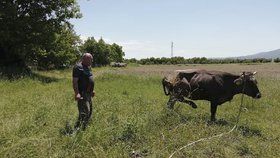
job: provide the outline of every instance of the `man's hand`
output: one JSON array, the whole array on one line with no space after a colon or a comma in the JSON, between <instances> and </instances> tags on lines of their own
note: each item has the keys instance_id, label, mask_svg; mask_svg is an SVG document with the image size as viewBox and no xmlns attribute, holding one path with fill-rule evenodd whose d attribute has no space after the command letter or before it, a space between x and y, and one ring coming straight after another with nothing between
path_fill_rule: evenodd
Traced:
<instances>
[{"instance_id":1,"label":"man's hand","mask_svg":"<svg viewBox=\"0 0 280 158\"><path fill-rule=\"evenodd\" d=\"M77 101L81 99L83 99L80 94L81 93L77 93L76 95L75 93L75 100Z\"/></svg>"},{"instance_id":2,"label":"man's hand","mask_svg":"<svg viewBox=\"0 0 280 158\"><path fill-rule=\"evenodd\" d=\"M75 93L74 96L75 100L77 101L81 99L83 99L80 94L78 88L78 80L80 80L76 77L73 77L72 84L73 82L73 88Z\"/></svg>"},{"instance_id":3,"label":"man's hand","mask_svg":"<svg viewBox=\"0 0 280 158\"><path fill-rule=\"evenodd\" d=\"M92 91L92 97L96 96L95 95L95 91Z\"/></svg>"}]
</instances>

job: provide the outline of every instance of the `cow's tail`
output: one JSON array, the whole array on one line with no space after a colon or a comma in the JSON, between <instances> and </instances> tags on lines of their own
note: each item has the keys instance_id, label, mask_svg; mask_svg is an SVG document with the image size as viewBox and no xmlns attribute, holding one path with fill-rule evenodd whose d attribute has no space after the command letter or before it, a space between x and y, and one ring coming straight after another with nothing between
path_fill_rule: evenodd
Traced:
<instances>
[{"instance_id":1,"label":"cow's tail","mask_svg":"<svg viewBox=\"0 0 280 158\"><path fill-rule=\"evenodd\" d=\"M169 82L168 82L166 77L164 77L162 81L163 88L165 95L170 95L170 91L169 88L171 87L168 86Z\"/></svg>"}]
</instances>

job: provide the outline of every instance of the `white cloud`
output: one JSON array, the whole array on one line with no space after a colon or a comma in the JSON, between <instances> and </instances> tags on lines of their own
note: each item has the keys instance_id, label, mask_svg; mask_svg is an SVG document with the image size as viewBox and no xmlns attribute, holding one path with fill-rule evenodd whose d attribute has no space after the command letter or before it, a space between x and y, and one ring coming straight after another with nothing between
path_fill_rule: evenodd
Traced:
<instances>
[{"instance_id":1,"label":"white cloud","mask_svg":"<svg viewBox=\"0 0 280 158\"><path fill-rule=\"evenodd\" d=\"M88 38L88 36L86 36L80 35L80 40L81 38L82 42L86 41Z\"/></svg>"},{"instance_id":2,"label":"white cloud","mask_svg":"<svg viewBox=\"0 0 280 158\"><path fill-rule=\"evenodd\" d=\"M122 46L123 46L123 49L126 55L125 54L125 58L138 58L136 59L151 57L158 57L167 56L169 51L170 51L169 48L171 46L165 45L167 46L162 46L158 43L151 41L129 40L131 41L121 41L117 43Z\"/></svg>"},{"instance_id":3,"label":"white cloud","mask_svg":"<svg viewBox=\"0 0 280 158\"><path fill-rule=\"evenodd\" d=\"M94 37L95 40L97 40L97 41L101 38L107 43L111 44L114 43L111 39L107 38L99 37L99 38ZM93 36L79 35L79 36L83 43L84 42L90 37L93 37Z\"/></svg>"},{"instance_id":4,"label":"white cloud","mask_svg":"<svg viewBox=\"0 0 280 158\"><path fill-rule=\"evenodd\" d=\"M152 41L136 40L132 40L122 41L110 39L111 38L101 37L97 38L95 37L96 40L99 40L101 38L107 43L111 44L115 43L121 46L122 46L123 50L125 53L125 58L136 58L138 59L150 57L164 57L162 56L169 57L170 55L170 43L166 43L166 45L163 45L159 43ZM83 42L88 39L89 36L81 35L80 36L80 37Z\"/></svg>"}]
</instances>

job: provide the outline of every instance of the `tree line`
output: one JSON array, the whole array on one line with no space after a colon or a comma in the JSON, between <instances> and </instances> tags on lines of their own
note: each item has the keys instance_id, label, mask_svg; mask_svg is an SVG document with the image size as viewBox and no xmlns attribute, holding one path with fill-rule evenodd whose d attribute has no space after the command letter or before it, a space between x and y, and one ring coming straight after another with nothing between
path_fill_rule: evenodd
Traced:
<instances>
[{"instance_id":1,"label":"tree line","mask_svg":"<svg viewBox=\"0 0 280 158\"><path fill-rule=\"evenodd\" d=\"M278 58L274 59L275 64L276 63L279 63L280 62L280 58Z\"/></svg>"},{"instance_id":2,"label":"tree line","mask_svg":"<svg viewBox=\"0 0 280 158\"><path fill-rule=\"evenodd\" d=\"M72 25L69 20L75 18L81 18L82 16L76 0L64 0L48 1L44 0L28 1L2 0L0 2L0 66L9 66L24 67L33 66L42 69L55 69L66 68L71 66L80 59L81 55L86 52L92 53L94 57L93 66L102 66L110 64L110 62L123 62L125 53L123 52L122 47L115 43L111 44L106 43L103 39L95 40L93 36L83 42L75 32ZM271 62L273 59L265 59L261 58L257 59L208 59L204 57L200 58L192 58L186 59L182 57L164 58L155 58L137 59L126 59L124 62L144 64L200 64L223 63L262 63ZM276 62L280 62L279 57L273 61Z\"/></svg>"},{"instance_id":3,"label":"tree line","mask_svg":"<svg viewBox=\"0 0 280 158\"><path fill-rule=\"evenodd\" d=\"M236 59L232 58L218 59L212 59L204 57L199 57L189 58L179 57L165 58L167 57L157 58L152 57L150 58L140 59L138 60L134 58L130 59L126 59L125 62L131 63L135 63L144 65L161 64L221 64L240 63L268 63L273 61L273 59L260 58L250 59ZM280 58L276 58L275 60L274 58L274 62L280 62Z\"/></svg>"}]
</instances>

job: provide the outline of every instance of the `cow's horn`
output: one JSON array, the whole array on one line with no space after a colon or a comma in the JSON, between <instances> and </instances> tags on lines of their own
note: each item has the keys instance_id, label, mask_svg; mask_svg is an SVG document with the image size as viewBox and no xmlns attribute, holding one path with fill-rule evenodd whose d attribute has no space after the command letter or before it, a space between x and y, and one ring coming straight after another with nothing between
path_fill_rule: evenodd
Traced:
<instances>
[{"instance_id":1,"label":"cow's horn","mask_svg":"<svg viewBox=\"0 0 280 158\"><path fill-rule=\"evenodd\" d=\"M254 75L258 72L256 71L252 73L254 74L252 75Z\"/></svg>"}]
</instances>

